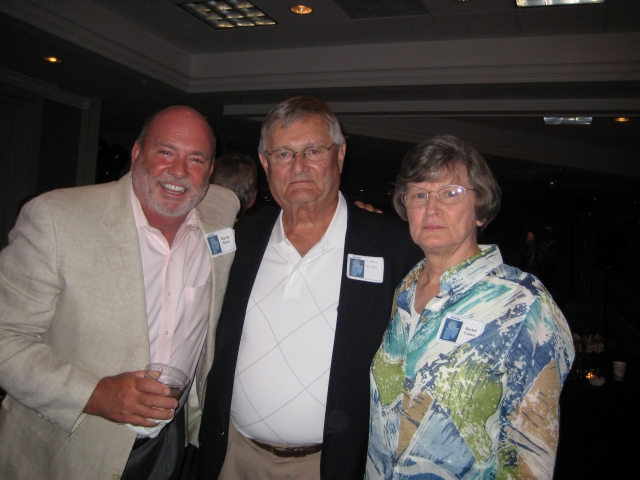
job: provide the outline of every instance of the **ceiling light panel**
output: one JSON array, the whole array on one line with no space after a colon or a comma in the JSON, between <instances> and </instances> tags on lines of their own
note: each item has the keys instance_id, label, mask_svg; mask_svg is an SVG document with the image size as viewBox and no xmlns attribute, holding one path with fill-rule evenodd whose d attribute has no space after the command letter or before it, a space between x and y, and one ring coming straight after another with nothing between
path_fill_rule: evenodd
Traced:
<instances>
[{"instance_id":1,"label":"ceiling light panel","mask_svg":"<svg viewBox=\"0 0 640 480\"><path fill-rule=\"evenodd\" d=\"M225 1L212 1L192 2L180 4L179 6L213 28L220 29L226 29L231 28L276 25L274 21L248 1L234 0L227 0Z\"/></svg>"},{"instance_id":2,"label":"ceiling light panel","mask_svg":"<svg viewBox=\"0 0 640 480\"><path fill-rule=\"evenodd\" d=\"M605 0L516 0L517 7L528 7L551 6L566 5L585 4L589 4L604 3Z\"/></svg>"},{"instance_id":3,"label":"ceiling light panel","mask_svg":"<svg viewBox=\"0 0 640 480\"><path fill-rule=\"evenodd\" d=\"M547 125L591 125L593 117L544 117L544 123Z\"/></svg>"}]
</instances>

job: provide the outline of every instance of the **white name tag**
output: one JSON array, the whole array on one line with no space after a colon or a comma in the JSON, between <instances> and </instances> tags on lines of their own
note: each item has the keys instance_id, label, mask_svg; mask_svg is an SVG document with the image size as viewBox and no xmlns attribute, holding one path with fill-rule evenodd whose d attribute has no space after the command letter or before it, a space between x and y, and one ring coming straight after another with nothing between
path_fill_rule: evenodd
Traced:
<instances>
[{"instance_id":1,"label":"white name tag","mask_svg":"<svg viewBox=\"0 0 640 480\"><path fill-rule=\"evenodd\" d=\"M210 252L211 256L214 257L235 251L236 247L233 230L229 227L224 229L205 234L205 239Z\"/></svg>"},{"instance_id":2,"label":"white name tag","mask_svg":"<svg viewBox=\"0 0 640 480\"><path fill-rule=\"evenodd\" d=\"M479 337L483 332L485 324L477 320L461 317L457 315L449 313L445 317L441 323L437 336L437 341L444 341L460 345L466 343L475 338Z\"/></svg>"},{"instance_id":3,"label":"white name tag","mask_svg":"<svg viewBox=\"0 0 640 480\"><path fill-rule=\"evenodd\" d=\"M384 258L380 257L371 257L348 254L347 277L351 279L371 282L376 283L382 283L384 272Z\"/></svg>"}]
</instances>

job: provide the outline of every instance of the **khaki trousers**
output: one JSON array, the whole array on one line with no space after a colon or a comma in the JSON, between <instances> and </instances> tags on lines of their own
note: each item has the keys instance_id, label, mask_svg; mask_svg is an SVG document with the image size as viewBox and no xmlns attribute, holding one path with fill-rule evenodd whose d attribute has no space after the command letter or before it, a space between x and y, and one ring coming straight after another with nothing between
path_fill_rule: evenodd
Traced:
<instances>
[{"instance_id":1,"label":"khaki trousers","mask_svg":"<svg viewBox=\"0 0 640 480\"><path fill-rule=\"evenodd\" d=\"M249 439L240 434L230 421L228 447L224 463L218 480L320 480L320 464L321 452L298 458L284 458L276 456L257 446Z\"/></svg>"}]
</instances>

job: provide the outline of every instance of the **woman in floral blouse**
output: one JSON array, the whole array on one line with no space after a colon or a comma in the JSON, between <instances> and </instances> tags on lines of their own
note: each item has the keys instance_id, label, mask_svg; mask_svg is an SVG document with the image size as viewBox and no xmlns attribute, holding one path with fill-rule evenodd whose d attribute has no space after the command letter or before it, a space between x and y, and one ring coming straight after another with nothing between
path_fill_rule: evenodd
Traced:
<instances>
[{"instance_id":1,"label":"woman in floral blouse","mask_svg":"<svg viewBox=\"0 0 640 480\"><path fill-rule=\"evenodd\" d=\"M533 276L504 264L497 245L477 245L477 231L485 227L499 212L500 190L483 157L466 143L452 136L437 136L417 146L405 156L397 181L394 203L399 215L408 220L413 241L423 249L425 257L397 287L390 323L371 367L371 423L366 477L370 479L441 479L552 478L558 438L560 391L575 354L566 320L543 285Z\"/></svg>"}]
</instances>

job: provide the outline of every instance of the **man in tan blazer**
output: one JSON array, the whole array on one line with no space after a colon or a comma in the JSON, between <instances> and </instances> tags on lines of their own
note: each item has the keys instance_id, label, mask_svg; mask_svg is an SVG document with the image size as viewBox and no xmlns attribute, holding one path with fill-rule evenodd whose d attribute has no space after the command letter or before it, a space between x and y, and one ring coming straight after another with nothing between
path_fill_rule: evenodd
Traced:
<instances>
[{"instance_id":1,"label":"man in tan blazer","mask_svg":"<svg viewBox=\"0 0 640 480\"><path fill-rule=\"evenodd\" d=\"M0 478L5 479L109 479L126 478L174 478L181 466L174 456L183 454L185 437L184 410L161 384L145 378L143 371L162 335L195 341L180 329L195 327L187 322L197 316L207 337L187 352L174 345L170 356L181 355L189 365L197 365L188 406L202 406L206 376L213 360L214 333L234 253L212 256L206 250L205 234L233 226L240 201L227 189L208 185L215 149L214 136L205 119L189 107L171 107L160 112L147 122L132 152L132 172L115 183L47 192L25 206L10 237L10 244L0 254L0 384L8 393L0 411ZM208 310L185 298L174 332L163 330L153 333L151 314L157 298L150 295L151 272L159 272L145 254L144 242L158 242L158 238L166 244L166 252L186 246L192 249L180 265L186 280L192 270L204 267L206 280L200 285L183 284L180 294L203 287L203 298L210 299ZM167 425L155 439L147 439L124 424L150 428L157 424L150 419L169 420L175 415L175 420ZM169 460L166 472L158 473L155 465ZM199 417L190 407L187 420ZM206 259L194 266L188 258Z\"/></svg>"}]
</instances>

